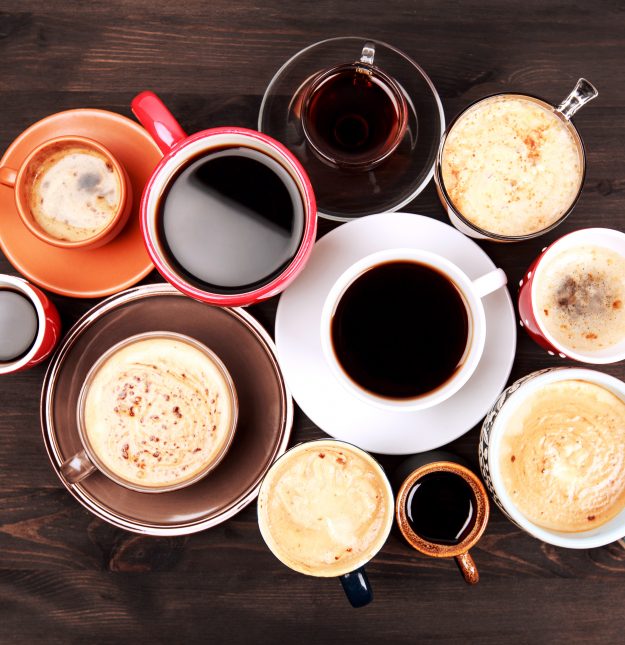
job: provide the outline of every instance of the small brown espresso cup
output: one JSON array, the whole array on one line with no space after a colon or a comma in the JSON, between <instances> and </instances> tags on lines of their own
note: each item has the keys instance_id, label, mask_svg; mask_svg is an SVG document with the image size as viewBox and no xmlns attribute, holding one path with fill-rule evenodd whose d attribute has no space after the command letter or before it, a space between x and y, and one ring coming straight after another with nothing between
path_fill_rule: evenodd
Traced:
<instances>
[{"instance_id":1,"label":"small brown espresso cup","mask_svg":"<svg viewBox=\"0 0 625 645\"><path fill-rule=\"evenodd\" d=\"M14 190L15 204L21 220L31 233L43 242L65 249L91 249L99 247L109 242L121 232L130 216L133 202L131 183L125 169L106 147L96 141L80 136L60 136L46 141L32 150L17 169L0 166L0 183ZM69 221L56 220L56 225L63 234L56 236L42 226L33 212L33 199L39 200L36 190L36 182L46 166L64 154L76 151L98 158L113 175L117 195L116 206L104 223L83 229L69 226ZM64 179L57 174L57 181L71 181L78 193L89 189L81 186L81 180L89 182L93 173L87 169L82 177L77 177L72 172ZM67 183L61 183L60 188L64 188L67 194ZM73 239L68 233L69 229L77 236Z\"/></svg>"},{"instance_id":2,"label":"small brown espresso cup","mask_svg":"<svg viewBox=\"0 0 625 645\"><path fill-rule=\"evenodd\" d=\"M487 493L479 478L453 455L439 450L412 456L399 466L393 479L399 486L396 498L396 518L400 531L411 547L425 555L437 558L454 557L467 584L476 584L479 580L478 570L469 551L478 541L486 528L489 516L489 505Z\"/></svg>"}]
</instances>

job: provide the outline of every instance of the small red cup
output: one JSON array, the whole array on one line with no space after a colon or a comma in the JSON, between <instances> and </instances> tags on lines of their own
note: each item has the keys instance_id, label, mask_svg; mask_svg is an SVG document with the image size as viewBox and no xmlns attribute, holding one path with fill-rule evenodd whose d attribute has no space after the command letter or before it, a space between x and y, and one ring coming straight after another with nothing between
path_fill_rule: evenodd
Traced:
<instances>
[{"instance_id":1,"label":"small red cup","mask_svg":"<svg viewBox=\"0 0 625 645\"><path fill-rule=\"evenodd\" d=\"M544 275L544 271L554 257L567 250L585 246L594 246L613 250L625 257L625 233L616 230L604 228L588 228L575 231L562 237L543 249L541 253L532 263L519 283L518 304L521 325L534 341L552 355L592 364L605 364L612 363L625 359L625 339L613 346L592 351L576 351L557 341L542 322L537 301L537 289Z\"/></svg>"},{"instance_id":2,"label":"small red cup","mask_svg":"<svg viewBox=\"0 0 625 645\"><path fill-rule=\"evenodd\" d=\"M133 113L154 139L165 155L145 186L141 202L141 226L147 250L156 268L166 280L186 295L209 304L225 306L245 306L270 298L285 289L303 268L311 252L315 241L317 213L314 193L306 172L294 156L281 144L269 136L250 129L238 127L221 127L208 129L188 136L160 99L153 92L145 91L136 96L131 103ZM303 234L297 252L290 262L277 277L253 290L226 294L212 292L202 289L188 281L175 267L168 256L158 235L159 203L182 167L192 159L215 150L236 146L252 148L278 163L289 173L300 193L304 214Z\"/></svg>"},{"instance_id":3,"label":"small red cup","mask_svg":"<svg viewBox=\"0 0 625 645\"><path fill-rule=\"evenodd\" d=\"M37 316L37 322L38 326L35 338L31 346L25 354L13 360L0 362L0 375L29 369L45 360L53 350L61 336L61 324L59 314L55 306L42 291L30 284L24 279L2 274L0 278L0 290L6 290L15 292L25 297L34 306Z\"/></svg>"}]
</instances>

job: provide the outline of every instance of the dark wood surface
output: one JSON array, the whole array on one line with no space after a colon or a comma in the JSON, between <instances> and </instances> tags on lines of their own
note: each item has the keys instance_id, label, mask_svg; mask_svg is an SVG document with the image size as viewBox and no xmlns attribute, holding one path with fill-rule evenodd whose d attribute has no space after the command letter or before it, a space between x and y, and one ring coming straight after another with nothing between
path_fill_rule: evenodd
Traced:
<instances>
[{"instance_id":1,"label":"dark wood surface","mask_svg":"<svg viewBox=\"0 0 625 645\"><path fill-rule=\"evenodd\" d=\"M38 403L45 365L28 372L0 378L0 643L122 642L327 643L351 642L600 643L624 642L625 622L622 593L625 583L625 550L616 544L593 550L564 550L540 543L510 524L497 509L474 555L483 579L475 589L465 586L453 562L428 559L411 551L395 533L368 568L376 597L372 606L351 610L337 581L303 577L282 566L264 546L257 527L254 503L224 525L189 537L173 539L144 538L114 528L90 515L67 493L50 468L40 435ZM625 6L622 2L500 1L322 0L318 2L193 0L110 0L106 2L0 1L0 146L3 150L21 130L45 115L68 108L100 107L130 116L129 103L135 92L149 88L159 92L189 132L221 124L255 126L263 89L282 62L307 44L335 35L362 35L390 42L418 60L440 91L448 119L475 98L497 91L513 90L538 94L557 103L582 75L597 85L601 96L575 117L589 153L585 190L575 211L561 227L543 238L515 245L483 247L509 274L511 290L540 248L563 233L592 224L623 228L625 173ZM520 332L512 379L556 363ZM432 184L406 210L446 221ZM67 329L94 301L53 297ZM477 468L477 427L450 446ZM294 423L293 442L323 435L299 410ZM276 301L271 301L250 310L272 332ZM625 368L619 363L602 369L624 379ZM0 272L16 273L6 260L0 257ZM398 460L386 458L383 463L390 468ZM321 234L332 226L321 222ZM161 280L154 272L147 281Z\"/></svg>"}]
</instances>

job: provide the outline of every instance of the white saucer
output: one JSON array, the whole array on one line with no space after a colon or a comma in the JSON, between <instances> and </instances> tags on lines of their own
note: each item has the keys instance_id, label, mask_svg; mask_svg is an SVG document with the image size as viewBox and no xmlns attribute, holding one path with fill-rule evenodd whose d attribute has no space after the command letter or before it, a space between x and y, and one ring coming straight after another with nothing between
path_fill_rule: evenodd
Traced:
<instances>
[{"instance_id":1,"label":"white saucer","mask_svg":"<svg viewBox=\"0 0 625 645\"><path fill-rule=\"evenodd\" d=\"M476 243L448 225L427 217L405 213L387 213L364 217L336 228L317 242L305 269L282 295L278 306L275 331L278 358L287 384L300 407L315 424L333 437L350 442L367 451L384 454L406 454L435 449L454 440L475 426L483 417L506 385L514 360L516 344L516 322L512 300L505 287L484 298L487 327L485 350L476 371L461 390L443 403L429 409L412 412L390 412L368 405L347 390L337 379L324 359L320 339L320 319L323 303L333 283L354 262L371 253L392 247L415 247L440 254L457 264L472 280L496 268L489 257Z\"/></svg>"}]
</instances>

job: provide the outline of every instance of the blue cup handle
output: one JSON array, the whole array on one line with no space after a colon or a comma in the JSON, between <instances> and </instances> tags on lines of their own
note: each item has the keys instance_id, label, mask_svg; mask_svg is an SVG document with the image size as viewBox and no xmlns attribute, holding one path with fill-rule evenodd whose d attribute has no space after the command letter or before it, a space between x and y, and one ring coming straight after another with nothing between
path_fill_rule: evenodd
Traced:
<instances>
[{"instance_id":1,"label":"blue cup handle","mask_svg":"<svg viewBox=\"0 0 625 645\"><path fill-rule=\"evenodd\" d=\"M365 571L364 566L354 571L343 575L339 577L341 583L348 599L352 606L356 608L365 606L373 600L373 594L372 589Z\"/></svg>"}]
</instances>

